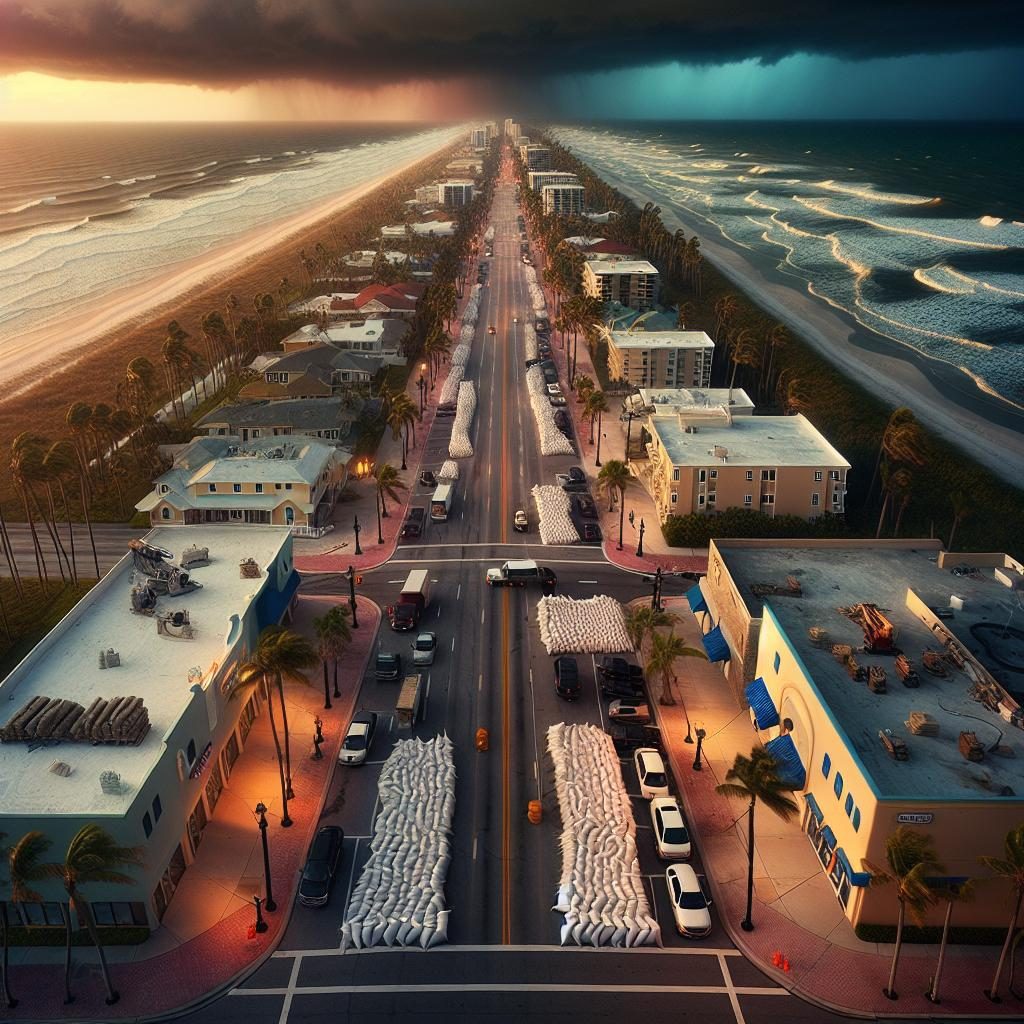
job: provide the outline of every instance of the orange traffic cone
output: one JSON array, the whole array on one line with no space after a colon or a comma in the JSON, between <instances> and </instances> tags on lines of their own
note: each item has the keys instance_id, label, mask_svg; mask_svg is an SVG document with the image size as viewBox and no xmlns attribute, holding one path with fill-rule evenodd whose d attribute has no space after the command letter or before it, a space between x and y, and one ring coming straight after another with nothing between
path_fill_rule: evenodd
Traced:
<instances>
[{"instance_id":1,"label":"orange traffic cone","mask_svg":"<svg viewBox=\"0 0 1024 1024\"><path fill-rule=\"evenodd\" d=\"M773 952L772 958L772 962L773 966L777 968L781 967L782 961L782 955L780 951L777 950Z\"/></svg>"},{"instance_id":2,"label":"orange traffic cone","mask_svg":"<svg viewBox=\"0 0 1024 1024\"><path fill-rule=\"evenodd\" d=\"M790 971L790 963L787 957L783 957L782 968L784 972L789 973Z\"/></svg>"}]
</instances>

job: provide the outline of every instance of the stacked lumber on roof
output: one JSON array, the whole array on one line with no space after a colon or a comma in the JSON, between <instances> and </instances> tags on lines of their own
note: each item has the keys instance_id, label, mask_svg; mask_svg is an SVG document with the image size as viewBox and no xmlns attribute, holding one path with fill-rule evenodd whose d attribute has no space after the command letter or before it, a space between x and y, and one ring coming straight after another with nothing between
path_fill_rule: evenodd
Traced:
<instances>
[{"instance_id":1,"label":"stacked lumber on roof","mask_svg":"<svg viewBox=\"0 0 1024 1024\"><path fill-rule=\"evenodd\" d=\"M910 732L915 735L920 735L934 737L939 736L939 724L933 716L925 712L919 711L911 711L909 719L905 723Z\"/></svg>"},{"instance_id":2,"label":"stacked lumber on roof","mask_svg":"<svg viewBox=\"0 0 1024 1024\"><path fill-rule=\"evenodd\" d=\"M36 696L29 700L0 731L0 742L63 740L71 740L128 745L139 745L150 729L148 713L141 698L133 696L117 697L109 699L97 697L87 709L77 702L65 699Z\"/></svg>"}]
</instances>

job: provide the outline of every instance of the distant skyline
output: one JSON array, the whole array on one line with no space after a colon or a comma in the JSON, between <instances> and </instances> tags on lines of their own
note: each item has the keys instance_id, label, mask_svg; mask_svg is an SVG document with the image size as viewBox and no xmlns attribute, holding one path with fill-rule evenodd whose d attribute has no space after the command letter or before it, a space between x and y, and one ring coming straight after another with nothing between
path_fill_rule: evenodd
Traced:
<instances>
[{"instance_id":1,"label":"distant skyline","mask_svg":"<svg viewBox=\"0 0 1024 1024\"><path fill-rule=\"evenodd\" d=\"M509 0L500 6L459 0L24 0L0 0L0 121L188 121L459 120L488 113L571 118L899 118L1020 119L1024 85L1024 34L1017 4L1000 0L973 2L863 0L860 4L831 5L803 0L687 0L648 0L623 18L622 4L599 0Z\"/></svg>"}]
</instances>

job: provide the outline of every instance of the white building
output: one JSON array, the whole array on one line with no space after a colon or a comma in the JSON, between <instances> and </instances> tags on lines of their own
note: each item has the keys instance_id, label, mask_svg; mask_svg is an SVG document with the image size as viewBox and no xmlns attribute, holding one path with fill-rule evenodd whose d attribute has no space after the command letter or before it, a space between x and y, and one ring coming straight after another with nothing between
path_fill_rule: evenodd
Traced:
<instances>
[{"instance_id":1,"label":"white building","mask_svg":"<svg viewBox=\"0 0 1024 1024\"><path fill-rule=\"evenodd\" d=\"M550 148L525 142L520 145L520 155L527 171L551 170L551 155Z\"/></svg>"},{"instance_id":2,"label":"white building","mask_svg":"<svg viewBox=\"0 0 1024 1024\"><path fill-rule=\"evenodd\" d=\"M703 331L649 331L611 330L602 327L602 334L608 345L608 372L611 379L624 381L638 387L673 388L706 388L710 386L711 370L715 346L711 338Z\"/></svg>"},{"instance_id":3,"label":"white building","mask_svg":"<svg viewBox=\"0 0 1024 1024\"><path fill-rule=\"evenodd\" d=\"M469 205L472 201L474 193L474 184L472 180L449 180L440 183L437 187L437 199L440 204L447 207L457 208Z\"/></svg>"},{"instance_id":4,"label":"white building","mask_svg":"<svg viewBox=\"0 0 1024 1024\"><path fill-rule=\"evenodd\" d=\"M652 309L656 305L660 286L659 271L650 263L643 260L625 260L613 262L604 260L591 260L584 263L582 282L585 293L606 302L617 302L642 312Z\"/></svg>"},{"instance_id":5,"label":"white building","mask_svg":"<svg viewBox=\"0 0 1024 1024\"><path fill-rule=\"evenodd\" d=\"M544 185L571 184L579 184L577 175L571 172L557 171L529 171L528 176L529 186L534 191L540 193Z\"/></svg>"},{"instance_id":6,"label":"white building","mask_svg":"<svg viewBox=\"0 0 1024 1024\"><path fill-rule=\"evenodd\" d=\"M470 139L470 145L475 149L486 149L488 142L488 131L486 126L480 126L472 129Z\"/></svg>"},{"instance_id":7,"label":"white building","mask_svg":"<svg viewBox=\"0 0 1024 1024\"><path fill-rule=\"evenodd\" d=\"M583 214L585 201L585 190L583 186L576 184L545 184L541 190L543 209L545 213L565 216Z\"/></svg>"}]
</instances>

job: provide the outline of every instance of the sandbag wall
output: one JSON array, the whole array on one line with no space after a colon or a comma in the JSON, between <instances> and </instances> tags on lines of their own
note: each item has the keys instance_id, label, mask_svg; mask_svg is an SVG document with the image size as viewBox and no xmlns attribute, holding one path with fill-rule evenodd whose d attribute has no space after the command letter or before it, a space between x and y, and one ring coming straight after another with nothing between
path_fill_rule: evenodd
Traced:
<instances>
[{"instance_id":1,"label":"sandbag wall","mask_svg":"<svg viewBox=\"0 0 1024 1024\"><path fill-rule=\"evenodd\" d=\"M552 759L563 829L561 837L562 872L553 910L564 915L561 933L561 945L624 946L661 945L660 929L650 910L637 855L636 828L612 739L596 725L569 725L562 723L548 729L548 750Z\"/></svg>"},{"instance_id":2,"label":"sandbag wall","mask_svg":"<svg viewBox=\"0 0 1024 1024\"><path fill-rule=\"evenodd\" d=\"M541 598L538 604L538 624L541 638L549 655L568 653L617 653L633 650L627 630L621 603L609 596L597 596L581 600L552 595Z\"/></svg>"},{"instance_id":3,"label":"sandbag wall","mask_svg":"<svg viewBox=\"0 0 1024 1024\"><path fill-rule=\"evenodd\" d=\"M543 544L570 544L579 542L579 534L571 518L571 500L568 493L560 487L552 485L535 485L531 490L538 515L540 539Z\"/></svg>"},{"instance_id":4,"label":"sandbag wall","mask_svg":"<svg viewBox=\"0 0 1024 1024\"><path fill-rule=\"evenodd\" d=\"M473 456L474 450L469 437L469 433L476 407L476 397L475 388L472 382L463 380L459 386L455 418L449 446L449 455L452 459L467 458Z\"/></svg>"},{"instance_id":5,"label":"sandbag wall","mask_svg":"<svg viewBox=\"0 0 1024 1024\"><path fill-rule=\"evenodd\" d=\"M431 947L447 941L448 912L444 898L444 885L451 856L450 840L455 798L455 771L450 738L443 736L427 740L412 739L399 741L382 769L379 781L380 810L375 821L370 856L353 891L346 920L342 927L342 948L387 945Z\"/></svg>"},{"instance_id":6,"label":"sandbag wall","mask_svg":"<svg viewBox=\"0 0 1024 1024\"><path fill-rule=\"evenodd\" d=\"M550 402L542 370L536 365L527 370L526 379L532 409L540 437L540 449L542 455L574 455L574 447L568 438L564 436L554 422L554 410Z\"/></svg>"}]
</instances>

